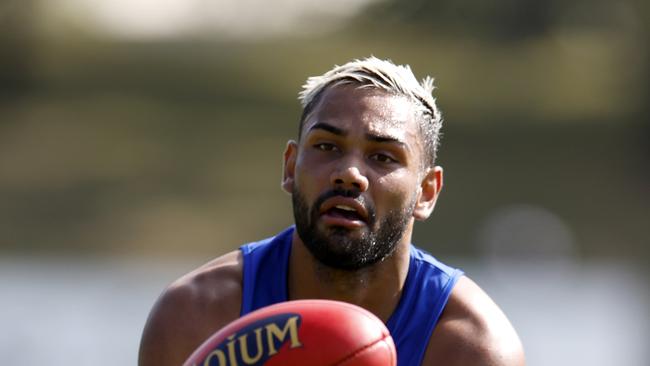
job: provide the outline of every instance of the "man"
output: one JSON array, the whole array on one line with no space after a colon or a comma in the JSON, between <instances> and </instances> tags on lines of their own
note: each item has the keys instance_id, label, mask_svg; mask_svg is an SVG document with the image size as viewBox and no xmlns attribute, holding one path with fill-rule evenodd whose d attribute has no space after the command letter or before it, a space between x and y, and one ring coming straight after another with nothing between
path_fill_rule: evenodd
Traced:
<instances>
[{"instance_id":1,"label":"man","mask_svg":"<svg viewBox=\"0 0 650 366\"><path fill-rule=\"evenodd\" d=\"M399 365L524 365L522 345L506 317L486 294L460 271L447 266L410 244L414 221L427 219L432 212L443 183L443 169L434 164L442 120L432 95L433 81L428 77L419 85L408 66L399 66L373 57L336 67L322 76L309 78L300 95L303 111L297 141L289 141L285 150L282 186L292 197L295 225L272 238L243 246L238 250L220 257L177 280L161 296L152 310L143 334L139 362L141 366L178 366L211 334L240 316L264 306L287 300L321 298L348 302L367 308L386 323L396 344Z\"/></svg>"}]
</instances>

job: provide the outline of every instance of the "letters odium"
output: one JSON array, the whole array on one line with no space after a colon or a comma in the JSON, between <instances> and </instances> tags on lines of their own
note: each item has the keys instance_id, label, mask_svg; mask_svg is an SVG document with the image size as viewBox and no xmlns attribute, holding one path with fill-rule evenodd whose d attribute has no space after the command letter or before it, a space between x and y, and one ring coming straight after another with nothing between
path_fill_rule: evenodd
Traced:
<instances>
[{"instance_id":1,"label":"letters odium","mask_svg":"<svg viewBox=\"0 0 650 366\"><path fill-rule=\"evenodd\" d=\"M207 355L200 364L194 364L194 366L229 366L252 365L261 365L278 352L279 348L289 341L289 349L303 346L298 335L301 319L299 314L279 314L253 323L228 337L214 348Z\"/></svg>"}]
</instances>

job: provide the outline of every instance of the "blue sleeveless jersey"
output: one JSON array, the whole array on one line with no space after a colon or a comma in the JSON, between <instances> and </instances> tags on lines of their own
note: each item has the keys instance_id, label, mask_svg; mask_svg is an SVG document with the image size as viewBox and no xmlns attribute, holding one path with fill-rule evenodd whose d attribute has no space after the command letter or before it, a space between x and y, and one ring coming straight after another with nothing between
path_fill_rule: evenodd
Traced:
<instances>
[{"instance_id":1,"label":"blue sleeveless jersey","mask_svg":"<svg viewBox=\"0 0 650 366\"><path fill-rule=\"evenodd\" d=\"M386 324L395 343L398 355L398 366L413 366L421 364L431 334L445 306L454 285L463 272L445 265L429 254L411 245L409 270L398 306ZM241 246L243 257L243 288L241 316L263 307L288 300L287 285L288 262L291 249L292 235L294 228L290 227L274 237Z\"/></svg>"}]
</instances>

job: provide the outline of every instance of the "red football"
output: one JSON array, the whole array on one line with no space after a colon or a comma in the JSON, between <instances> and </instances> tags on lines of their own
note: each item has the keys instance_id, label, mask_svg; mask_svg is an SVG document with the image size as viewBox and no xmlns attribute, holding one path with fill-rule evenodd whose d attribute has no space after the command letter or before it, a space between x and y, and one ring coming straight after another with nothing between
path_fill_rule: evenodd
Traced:
<instances>
[{"instance_id":1,"label":"red football","mask_svg":"<svg viewBox=\"0 0 650 366\"><path fill-rule=\"evenodd\" d=\"M384 323L367 310L351 304L326 300L299 300L280 303L260 309L234 321L206 340L190 357L183 366L232 366L239 365L294 366L352 366L396 366L396 350L392 339Z\"/></svg>"}]
</instances>

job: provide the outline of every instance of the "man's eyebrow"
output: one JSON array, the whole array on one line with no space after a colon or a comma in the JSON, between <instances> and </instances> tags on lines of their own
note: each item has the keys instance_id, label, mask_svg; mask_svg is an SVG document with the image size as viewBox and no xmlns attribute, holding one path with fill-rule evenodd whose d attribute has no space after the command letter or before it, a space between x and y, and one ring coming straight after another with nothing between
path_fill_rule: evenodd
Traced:
<instances>
[{"instance_id":1,"label":"man's eyebrow","mask_svg":"<svg viewBox=\"0 0 650 366\"><path fill-rule=\"evenodd\" d=\"M392 143L404 146L408 145L403 141L396 137L388 135L379 135L370 133L366 133L366 139L370 140L371 141L382 143Z\"/></svg>"},{"instance_id":2,"label":"man's eyebrow","mask_svg":"<svg viewBox=\"0 0 650 366\"><path fill-rule=\"evenodd\" d=\"M316 129L324 130L331 133L336 135L343 136L347 135L347 132L342 129L339 128L329 124L322 122L318 122L309 128L309 131L318 130Z\"/></svg>"},{"instance_id":3,"label":"man's eyebrow","mask_svg":"<svg viewBox=\"0 0 650 366\"><path fill-rule=\"evenodd\" d=\"M367 140L380 143L391 143L406 147L408 146L406 143L397 137L389 135L381 135L373 133L366 133L365 136ZM348 132L340 128L324 122L318 122L309 128L309 132L316 130L323 130L338 136L346 136Z\"/></svg>"}]
</instances>

